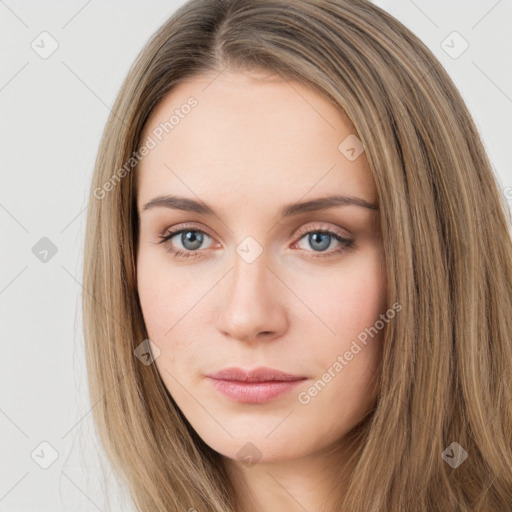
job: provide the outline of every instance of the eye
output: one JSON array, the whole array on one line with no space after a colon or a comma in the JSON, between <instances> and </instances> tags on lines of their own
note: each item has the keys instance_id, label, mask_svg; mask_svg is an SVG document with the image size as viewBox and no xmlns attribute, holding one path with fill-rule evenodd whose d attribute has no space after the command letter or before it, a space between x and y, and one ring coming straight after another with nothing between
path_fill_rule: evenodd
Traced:
<instances>
[{"instance_id":1,"label":"eye","mask_svg":"<svg viewBox=\"0 0 512 512\"><path fill-rule=\"evenodd\" d=\"M201 230L191 227L178 230L169 230L163 235L158 237L162 240L158 243L160 244L168 243L169 246L168 251L177 257L195 257L199 255L198 250L207 239L213 240L208 234ZM181 247L176 248L175 243L181 244ZM174 242L173 239L177 239Z\"/></svg>"},{"instance_id":2,"label":"eye","mask_svg":"<svg viewBox=\"0 0 512 512\"><path fill-rule=\"evenodd\" d=\"M309 252L318 253L313 255L314 258L318 258L334 256L354 247L354 241L346 238L334 231L325 229L309 229L311 230L301 232L302 236L294 245L298 244L301 240L305 239L307 243L312 249L304 249ZM335 249L328 251L328 250L333 244L337 244Z\"/></svg>"}]
</instances>

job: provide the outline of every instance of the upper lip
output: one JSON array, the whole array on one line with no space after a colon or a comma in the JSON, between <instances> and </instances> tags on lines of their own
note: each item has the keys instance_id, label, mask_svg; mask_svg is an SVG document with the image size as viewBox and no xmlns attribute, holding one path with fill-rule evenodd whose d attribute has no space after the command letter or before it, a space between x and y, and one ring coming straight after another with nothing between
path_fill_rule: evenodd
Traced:
<instances>
[{"instance_id":1,"label":"upper lip","mask_svg":"<svg viewBox=\"0 0 512 512\"><path fill-rule=\"evenodd\" d=\"M306 377L304 376L295 375L271 368L265 367L260 367L246 370L241 368L233 367L229 367L208 375L206 376L212 378L220 380L247 382L257 382L280 381L294 381L306 379Z\"/></svg>"}]
</instances>

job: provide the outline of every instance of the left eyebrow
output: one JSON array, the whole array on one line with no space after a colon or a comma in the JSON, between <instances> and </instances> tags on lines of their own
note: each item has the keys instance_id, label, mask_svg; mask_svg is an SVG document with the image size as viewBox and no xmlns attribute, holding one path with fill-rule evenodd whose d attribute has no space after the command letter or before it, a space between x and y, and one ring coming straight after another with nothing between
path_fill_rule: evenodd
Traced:
<instances>
[{"instance_id":1,"label":"left eyebrow","mask_svg":"<svg viewBox=\"0 0 512 512\"><path fill-rule=\"evenodd\" d=\"M330 208L341 206L355 206L375 211L379 210L378 206L361 198L345 195L330 195L330 196L313 199L308 201L291 203L285 206L281 211L281 218L295 216L304 213L323 210ZM180 196L167 195L154 198L143 206L143 211L157 207L163 207L171 209L190 211L205 215L216 215L213 209L205 203Z\"/></svg>"},{"instance_id":2,"label":"left eyebrow","mask_svg":"<svg viewBox=\"0 0 512 512\"><path fill-rule=\"evenodd\" d=\"M292 203L284 207L281 213L281 218L289 217L292 216L307 212L318 211L334 207L343 206L355 206L376 211L380 208L375 204L369 202L361 198L345 195L331 195L329 196L315 199L303 202L298 202Z\"/></svg>"}]
</instances>

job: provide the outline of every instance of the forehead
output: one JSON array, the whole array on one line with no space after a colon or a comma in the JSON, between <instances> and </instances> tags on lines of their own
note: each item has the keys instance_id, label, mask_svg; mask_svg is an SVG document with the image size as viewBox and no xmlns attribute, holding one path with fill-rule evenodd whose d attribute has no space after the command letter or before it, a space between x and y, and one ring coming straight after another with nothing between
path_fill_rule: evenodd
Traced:
<instances>
[{"instance_id":1,"label":"forehead","mask_svg":"<svg viewBox=\"0 0 512 512\"><path fill-rule=\"evenodd\" d=\"M373 203L377 198L375 186L364 152L354 160L348 159L340 146L348 137L356 137L356 131L345 113L333 105L328 98L300 83L282 78L264 71L240 72L225 71L220 74L212 74L194 77L180 83L161 101L146 123L142 139L152 138L156 144L143 159L139 166L139 204L153 195L179 190L201 196L231 196L236 193L249 200L262 195L275 199L285 194L288 199L298 199L314 188L316 193L333 193L337 191L361 196Z\"/></svg>"}]
</instances>

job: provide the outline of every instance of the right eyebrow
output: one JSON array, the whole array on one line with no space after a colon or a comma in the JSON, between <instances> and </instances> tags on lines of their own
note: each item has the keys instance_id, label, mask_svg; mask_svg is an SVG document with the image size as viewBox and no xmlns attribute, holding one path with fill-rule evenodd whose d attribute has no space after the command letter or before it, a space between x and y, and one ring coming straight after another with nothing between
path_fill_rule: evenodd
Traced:
<instances>
[{"instance_id":1,"label":"right eyebrow","mask_svg":"<svg viewBox=\"0 0 512 512\"><path fill-rule=\"evenodd\" d=\"M201 202L183 197L177 196L159 196L154 198L143 206L143 211L157 207L162 207L179 210L196 212L196 213L208 215L215 215L214 211L207 205Z\"/></svg>"}]
</instances>

